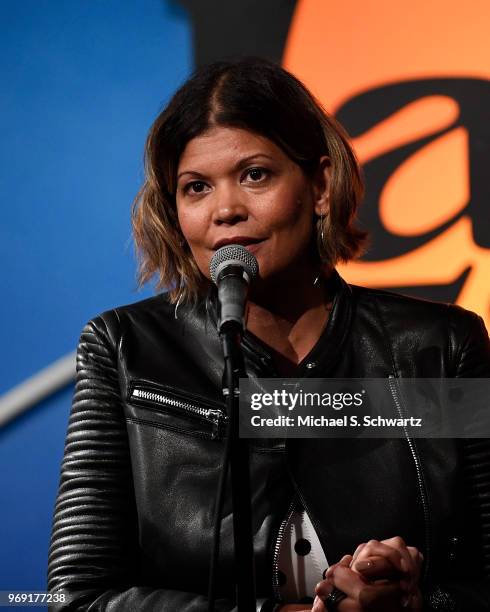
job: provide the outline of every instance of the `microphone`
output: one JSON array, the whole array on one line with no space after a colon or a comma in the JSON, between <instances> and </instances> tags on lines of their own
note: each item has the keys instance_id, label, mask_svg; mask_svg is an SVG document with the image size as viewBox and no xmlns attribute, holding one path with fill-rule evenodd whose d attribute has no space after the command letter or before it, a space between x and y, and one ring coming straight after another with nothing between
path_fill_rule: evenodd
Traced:
<instances>
[{"instance_id":1,"label":"microphone","mask_svg":"<svg viewBox=\"0 0 490 612\"><path fill-rule=\"evenodd\" d=\"M219 248L212 256L209 269L212 281L218 286L218 297L220 308L220 313L218 325L218 330L220 334L231 329L243 333L244 327L244 314L249 285L258 273L258 264L254 255L241 245L231 244Z\"/></svg>"}]
</instances>

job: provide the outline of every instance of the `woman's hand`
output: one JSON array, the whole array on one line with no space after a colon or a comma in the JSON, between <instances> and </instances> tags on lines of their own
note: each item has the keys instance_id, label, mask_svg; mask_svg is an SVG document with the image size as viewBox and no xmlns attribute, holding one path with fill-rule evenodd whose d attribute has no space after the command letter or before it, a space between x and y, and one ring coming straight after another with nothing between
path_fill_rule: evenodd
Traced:
<instances>
[{"instance_id":1,"label":"woman's hand","mask_svg":"<svg viewBox=\"0 0 490 612\"><path fill-rule=\"evenodd\" d=\"M401 588L410 596L417 595L418 587L423 559L423 555L414 547L407 546L400 536L380 541L372 540L366 544L361 544L354 553L351 565L352 569L372 581L381 578L391 579L398 578Z\"/></svg>"},{"instance_id":2,"label":"woman's hand","mask_svg":"<svg viewBox=\"0 0 490 612\"><path fill-rule=\"evenodd\" d=\"M316 589L317 597L314 603L313 612L325 612L323 601L335 586L348 596L338 604L336 609L340 612L355 612L367 610L394 612L398 610L421 610L422 598L418 585L423 557L416 548L406 546L402 538L397 537L381 541L372 540L358 547L353 556L345 555L339 563L330 567L326 574L326 579L319 583Z\"/></svg>"}]
</instances>

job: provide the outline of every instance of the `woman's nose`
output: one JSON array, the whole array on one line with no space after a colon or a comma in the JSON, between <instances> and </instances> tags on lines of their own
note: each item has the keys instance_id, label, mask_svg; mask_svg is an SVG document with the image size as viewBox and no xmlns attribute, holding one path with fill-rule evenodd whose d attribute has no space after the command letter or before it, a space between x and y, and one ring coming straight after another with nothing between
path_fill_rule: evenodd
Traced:
<instances>
[{"instance_id":1,"label":"woman's nose","mask_svg":"<svg viewBox=\"0 0 490 612\"><path fill-rule=\"evenodd\" d=\"M223 190L215 194L215 205L212 218L213 222L219 225L222 224L234 224L240 221L247 219L248 215L248 210L245 204L242 200L242 194L241 194L235 190Z\"/></svg>"}]
</instances>

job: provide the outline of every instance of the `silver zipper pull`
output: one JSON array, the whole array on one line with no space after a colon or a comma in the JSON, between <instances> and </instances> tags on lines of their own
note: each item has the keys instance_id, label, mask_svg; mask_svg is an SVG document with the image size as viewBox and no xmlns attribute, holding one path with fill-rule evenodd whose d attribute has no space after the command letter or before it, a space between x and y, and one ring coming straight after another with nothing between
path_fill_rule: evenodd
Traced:
<instances>
[{"instance_id":1,"label":"silver zipper pull","mask_svg":"<svg viewBox=\"0 0 490 612\"><path fill-rule=\"evenodd\" d=\"M216 439L218 437L219 433L219 423L222 416L221 412L217 410L209 409L207 412L207 416L211 418L213 424L212 433L212 439Z\"/></svg>"}]
</instances>

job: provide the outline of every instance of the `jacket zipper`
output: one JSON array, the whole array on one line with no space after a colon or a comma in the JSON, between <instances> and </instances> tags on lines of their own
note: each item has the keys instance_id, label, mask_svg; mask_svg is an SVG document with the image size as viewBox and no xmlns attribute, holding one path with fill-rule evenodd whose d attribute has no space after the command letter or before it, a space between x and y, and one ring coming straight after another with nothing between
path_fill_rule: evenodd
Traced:
<instances>
[{"instance_id":1,"label":"jacket zipper","mask_svg":"<svg viewBox=\"0 0 490 612\"><path fill-rule=\"evenodd\" d=\"M273 557L273 589L275 598L280 602L281 598L279 580L279 558L281 546L285 531L290 522L296 503L296 496L294 496L288 508L286 515L279 528L274 548Z\"/></svg>"},{"instance_id":2,"label":"jacket zipper","mask_svg":"<svg viewBox=\"0 0 490 612\"><path fill-rule=\"evenodd\" d=\"M225 422L228 418L221 410L209 408L204 408L195 404L185 401L160 393L146 390L140 387L136 387L132 390L131 399L138 399L154 403L163 406L169 406L173 408L177 408L185 411L191 415L198 418L204 419L211 422L213 426L212 435L212 440L218 436L221 421Z\"/></svg>"},{"instance_id":3,"label":"jacket zipper","mask_svg":"<svg viewBox=\"0 0 490 612\"><path fill-rule=\"evenodd\" d=\"M429 565L430 553L431 532L429 510L425 484L420 460L413 441L409 436L405 425L403 428L412 456L415 465L420 496L424 515L426 547L424 577L427 578ZM395 376L389 374L389 384L391 393L398 413L401 419L404 415L397 391Z\"/></svg>"}]
</instances>

